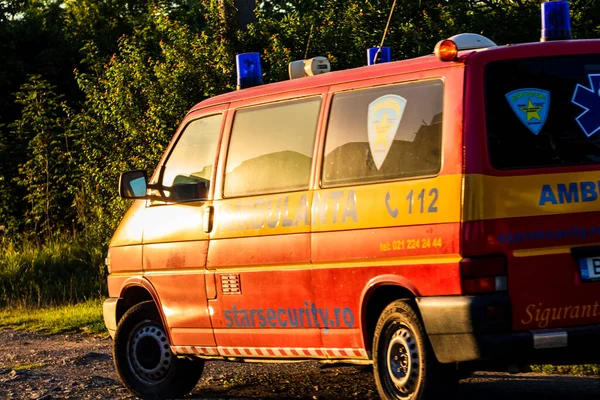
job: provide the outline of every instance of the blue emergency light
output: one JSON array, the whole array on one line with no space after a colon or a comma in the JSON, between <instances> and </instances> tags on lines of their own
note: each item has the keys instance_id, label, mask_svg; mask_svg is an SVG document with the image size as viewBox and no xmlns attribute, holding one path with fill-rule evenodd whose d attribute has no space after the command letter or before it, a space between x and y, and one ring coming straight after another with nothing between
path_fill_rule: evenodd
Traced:
<instances>
[{"instance_id":1,"label":"blue emergency light","mask_svg":"<svg viewBox=\"0 0 600 400\"><path fill-rule=\"evenodd\" d=\"M569 1L551 1L542 3L542 34L541 41L567 40L572 38L569 8Z\"/></svg>"},{"instance_id":2,"label":"blue emergency light","mask_svg":"<svg viewBox=\"0 0 600 400\"><path fill-rule=\"evenodd\" d=\"M376 47L367 49L367 57L368 65L378 64L392 61L391 60L391 51L389 47ZM377 59L376 61L374 56L377 54ZM380 50L378 54L378 50Z\"/></svg>"},{"instance_id":3,"label":"blue emergency light","mask_svg":"<svg viewBox=\"0 0 600 400\"><path fill-rule=\"evenodd\" d=\"M259 53L254 52L252 53L244 53L236 55L237 85L237 90L242 89L263 84L262 72Z\"/></svg>"}]
</instances>

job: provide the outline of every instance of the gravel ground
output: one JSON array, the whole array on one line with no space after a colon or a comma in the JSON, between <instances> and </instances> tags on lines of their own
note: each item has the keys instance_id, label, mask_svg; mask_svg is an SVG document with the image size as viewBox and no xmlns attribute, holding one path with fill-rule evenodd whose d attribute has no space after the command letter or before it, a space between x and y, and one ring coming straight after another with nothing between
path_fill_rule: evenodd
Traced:
<instances>
[{"instance_id":1,"label":"gravel ground","mask_svg":"<svg viewBox=\"0 0 600 400\"><path fill-rule=\"evenodd\" d=\"M113 367L111 352L112 343L109 338L78 334L49 336L4 330L0 330L0 399L134 399L119 381ZM208 362L200 382L187 398L196 399L376 399L377 395L369 367L342 366L326 367L314 362L286 364L275 364ZM478 373L460 383L460 399L473 400L521 399L534 400L551 400L566 399L583 400L600 399L600 379L594 378L524 374L512 375L496 373ZM29 369L17 370L19 365Z\"/></svg>"}]
</instances>

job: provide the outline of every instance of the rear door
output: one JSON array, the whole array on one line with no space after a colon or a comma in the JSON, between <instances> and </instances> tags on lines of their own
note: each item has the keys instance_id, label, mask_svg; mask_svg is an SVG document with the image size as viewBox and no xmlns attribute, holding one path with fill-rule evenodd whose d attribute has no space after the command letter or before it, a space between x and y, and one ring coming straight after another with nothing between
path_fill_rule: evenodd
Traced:
<instances>
[{"instance_id":1,"label":"rear door","mask_svg":"<svg viewBox=\"0 0 600 400\"><path fill-rule=\"evenodd\" d=\"M466 252L504 252L508 260L508 287L513 309L513 326L517 329L538 329L600 323L600 54L561 54L566 47L554 48L554 55L493 61L485 66L483 77L485 84L485 125L489 163L484 163L483 174L469 174L467 180L466 219L476 221L480 229L467 230ZM475 232L483 232L479 239L475 239Z\"/></svg>"}]
</instances>

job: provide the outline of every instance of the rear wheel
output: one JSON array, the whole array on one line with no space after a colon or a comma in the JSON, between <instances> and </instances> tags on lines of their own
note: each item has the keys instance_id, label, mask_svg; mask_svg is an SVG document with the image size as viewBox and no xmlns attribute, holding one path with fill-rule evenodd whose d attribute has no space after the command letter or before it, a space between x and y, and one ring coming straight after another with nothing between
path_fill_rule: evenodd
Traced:
<instances>
[{"instance_id":1,"label":"rear wheel","mask_svg":"<svg viewBox=\"0 0 600 400\"><path fill-rule=\"evenodd\" d=\"M454 366L443 365L438 362L426 338L425 332L418 316L407 302L399 300L393 302L386 307L379 318L375 331L373 347L374 355L374 375L379 394L382 399L416 400L445 399L454 398L457 380Z\"/></svg>"},{"instance_id":2,"label":"rear wheel","mask_svg":"<svg viewBox=\"0 0 600 400\"><path fill-rule=\"evenodd\" d=\"M194 388L201 376L204 364L202 360L179 359L171 351L167 337L159 315L153 302L147 301L139 304L127 311L119 323L115 336L113 351L113 357L118 374L125 386L138 397L145 399L163 399L183 396Z\"/></svg>"}]
</instances>

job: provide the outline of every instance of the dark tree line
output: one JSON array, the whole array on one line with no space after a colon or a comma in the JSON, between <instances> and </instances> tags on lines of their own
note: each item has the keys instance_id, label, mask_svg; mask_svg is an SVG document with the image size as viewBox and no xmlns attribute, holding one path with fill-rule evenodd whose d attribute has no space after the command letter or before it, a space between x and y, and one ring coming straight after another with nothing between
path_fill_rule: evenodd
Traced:
<instances>
[{"instance_id":1,"label":"dark tree line","mask_svg":"<svg viewBox=\"0 0 600 400\"><path fill-rule=\"evenodd\" d=\"M367 48L379 44L393 2L386 0L279 1L211 0L161 1L153 0L0 0L0 225L5 226L5 238L34 240L40 245L62 238L87 238L99 246L104 245L128 204L115 196L119 171L136 168L152 170L185 112L195 102L235 88L235 53L252 51L261 52L265 82L287 79L287 66L290 61L318 55L328 56L335 70L365 65ZM462 32L482 33L499 44L540 40L540 2L525 0L398 0L386 42L396 60L430 53L438 40ZM574 33L577 38L600 37L600 0L573 0L571 5Z\"/></svg>"}]
</instances>

